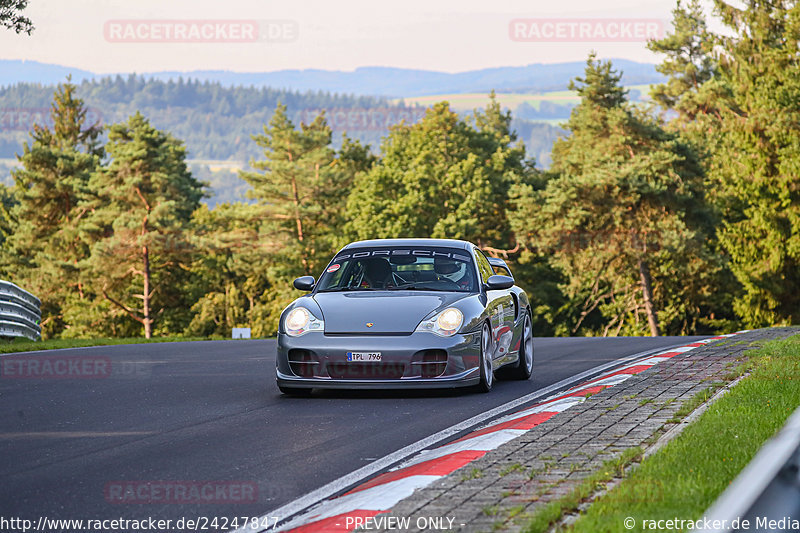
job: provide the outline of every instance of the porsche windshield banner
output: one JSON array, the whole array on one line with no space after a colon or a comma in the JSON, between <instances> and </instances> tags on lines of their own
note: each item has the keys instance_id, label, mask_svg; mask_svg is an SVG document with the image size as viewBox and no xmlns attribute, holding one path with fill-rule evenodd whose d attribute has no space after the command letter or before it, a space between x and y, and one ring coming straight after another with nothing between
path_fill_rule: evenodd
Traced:
<instances>
[{"instance_id":1,"label":"porsche windshield banner","mask_svg":"<svg viewBox=\"0 0 800 533\"><path fill-rule=\"evenodd\" d=\"M395 257L406 256L430 258L447 258L456 261L467 263L471 262L471 257L463 253L444 251L446 249L387 249L365 250L354 252L350 254L346 253L338 255L333 259L332 264L338 263L345 260L352 259L359 259L369 257L386 257L390 258Z\"/></svg>"}]
</instances>

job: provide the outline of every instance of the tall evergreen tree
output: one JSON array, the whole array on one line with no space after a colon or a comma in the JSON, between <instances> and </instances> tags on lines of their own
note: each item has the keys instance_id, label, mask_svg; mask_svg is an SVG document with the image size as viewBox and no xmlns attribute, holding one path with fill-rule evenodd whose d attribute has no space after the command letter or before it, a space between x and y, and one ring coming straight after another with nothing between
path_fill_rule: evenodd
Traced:
<instances>
[{"instance_id":1,"label":"tall evergreen tree","mask_svg":"<svg viewBox=\"0 0 800 533\"><path fill-rule=\"evenodd\" d=\"M141 323L146 338L150 338L156 330L156 320L169 323L173 315L187 305L183 300L183 279L191 257L191 243L189 235L191 216L203 195L202 187L186 169L184 146L170 135L154 128L141 114L136 113L125 122L110 126L107 147L110 163L92 176L90 186L98 197L86 205L91 211L83 230L93 238L91 255L85 263L87 279L91 280L98 293L124 314Z\"/></svg>"},{"instance_id":2,"label":"tall evergreen tree","mask_svg":"<svg viewBox=\"0 0 800 533\"><path fill-rule=\"evenodd\" d=\"M721 291L736 294L733 307L748 328L795 321L800 314L800 162L800 98L800 62L796 56L800 40L800 5L791 1L764 2L749 0L738 6L715 0L714 9L726 28L718 35L707 31L700 11L694 8L680 17L676 11L675 35L653 45L654 51L666 53L667 57L660 68L671 77L667 83L676 101L675 108L685 120L676 121L677 129L705 149L709 197L722 218L717 234L722 252L730 258L730 268L741 286L726 285ZM703 57L702 64L713 66L697 80L702 83L696 88L686 82L686 76L674 64L688 64L692 57ZM689 42L700 43L691 54Z\"/></svg>"},{"instance_id":3,"label":"tall evergreen tree","mask_svg":"<svg viewBox=\"0 0 800 533\"><path fill-rule=\"evenodd\" d=\"M241 172L240 176L252 186L251 197L258 200L256 217L260 222L258 229L258 257L253 257L251 261L262 261L270 287L254 308L254 319L265 334L275 333L280 312L294 295L290 282L292 278L305 274L317 275L336 248L339 228L345 201L355 173L368 167L372 160L367 148L354 141L346 140L341 152L337 154L331 146L332 134L323 112L309 124L301 123L298 130L287 115L286 106L280 104L262 134L252 136L262 150L265 159L251 162L251 166L259 171Z\"/></svg>"},{"instance_id":4,"label":"tall evergreen tree","mask_svg":"<svg viewBox=\"0 0 800 533\"><path fill-rule=\"evenodd\" d=\"M683 314L702 314L703 275L690 284L679 272L695 274L709 270L703 245L706 227L700 182L701 172L695 154L673 134L665 132L653 118L627 104L619 74L612 69L610 62L598 61L590 54L584 79L578 78L570 85L581 97L581 104L574 109L567 125L571 136L556 143L553 152L552 176L543 190L530 189L519 197L514 222L517 237L530 247L537 247L551 254L553 264L568 278L564 290L571 299L581 302L581 310L572 329L573 335L597 309L602 314L601 329L603 334L618 333L659 335L662 331L680 332L693 327L681 322ZM675 311L675 305L687 305L685 313Z\"/></svg>"},{"instance_id":5,"label":"tall evergreen tree","mask_svg":"<svg viewBox=\"0 0 800 533\"><path fill-rule=\"evenodd\" d=\"M485 111L474 113L473 125L461 119L444 101L429 109L422 121L416 124L395 126L384 142L381 160L368 172L357 177L347 208L349 219L345 232L349 238L421 237L460 238L474 241L479 245L505 249L513 246L506 218L509 187L530 178L532 171L530 163L524 160L524 149L515 142L516 138L510 128L510 114L503 113L493 97Z\"/></svg>"},{"instance_id":6,"label":"tall evergreen tree","mask_svg":"<svg viewBox=\"0 0 800 533\"><path fill-rule=\"evenodd\" d=\"M335 186L338 175L334 170L335 151L330 147L331 131L322 113L311 124L301 124L299 131L287 116L285 105L279 105L268 126L264 127L264 133L252 137L263 150L265 159L251 162L251 166L262 172L241 171L240 176L253 187L249 195L263 206L266 219L272 224L268 231L279 237L280 245L274 252L283 256L282 265L288 265L288 269L295 273L299 264L305 272L316 272L329 250L321 250L318 241L328 228L320 207L325 204L325 190ZM287 272L276 272L280 277Z\"/></svg>"},{"instance_id":7,"label":"tall evergreen tree","mask_svg":"<svg viewBox=\"0 0 800 533\"><path fill-rule=\"evenodd\" d=\"M42 299L43 336L51 336L60 332L64 326L62 313L64 305L69 301L87 297L79 275L79 262L87 256L89 250L80 235L80 226L87 213L85 201L91 197L89 179L100 163L104 151L98 139L102 131L98 124L87 124L87 110L82 100L75 96L76 87L69 81L60 85L55 93L50 115L53 125L52 129L36 124L31 134L31 143L24 144L24 152L18 158L23 168L11 172L15 182L13 203L8 204L6 215L12 230L4 245L5 251L3 263L8 276Z\"/></svg>"},{"instance_id":8,"label":"tall evergreen tree","mask_svg":"<svg viewBox=\"0 0 800 533\"><path fill-rule=\"evenodd\" d=\"M696 120L698 115L712 113L716 108L721 88L714 80L716 65L713 55L714 42L712 33L708 30L699 0L691 0L685 5L679 0L673 12L673 31L662 39L649 41L647 47L652 51L666 56L665 60L655 68L667 77L667 82L652 87L651 94L654 101L663 109L677 112L680 124L684 126Z\"/></svg>"},{"instance_id":9,"label":"tall evergreen tree","mask_svg":"<svg viewBox=\"0 0 800 533\"><path fill-rule=\"evenodd\" d=\"M800 59L797 53L800 42L800 6L796 2L781 0L770 2L748 0L742 9L717 0L714 7L730 31L715 38L722 51L719 61L720 78L730 92L730 97L724 101L717 124L719 140L709 168L710 186L718 192L718 201L724 220L719 232L719 240L731 258L731 268L745 290L735 302L735 309L749 327L796 322L800 319L800 126Z\"/></svg>"}]
</instances>

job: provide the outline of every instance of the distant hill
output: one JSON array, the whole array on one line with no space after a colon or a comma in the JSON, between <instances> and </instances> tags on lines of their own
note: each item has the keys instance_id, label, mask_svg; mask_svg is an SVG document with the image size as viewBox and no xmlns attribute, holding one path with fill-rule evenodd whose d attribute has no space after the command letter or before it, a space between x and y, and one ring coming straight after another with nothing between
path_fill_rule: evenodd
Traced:
<instances>
[{"instance_id":1,"label":"distant hill","mask_svg":"<svg viewBox=\"0 0 800 533\"><path fill-rule=\"evenodd\" d=\"M565 90L570 79L583 74L585 61L551 64L534 64L518 67L500 67L455 73L385 67L363 67L350 71L330 71L314 69L243 73L224 71L154 72L138 73L146 78L163 80L192 79L219 83L224 86L243 86L266 87L299 91L320 91L358 95L381 96L396 98L455 93L487 92L493 89L499 92L517 92L524 93ZM68 73L72 74L74 83L108 76L74 68L32 61L0 60L0 87L22 82L48 84L62 82ZM663 82L663 76L655 70L655 65L620 59L612 59L614 67L624 72L622 81L624 85L639 85Z\"/></svg>"},{"instance_id":2,"label":"distant hill","mask_svg":"<svg viewBox=\"0 0 800 533\"><path fill-rule=\"evenodd\" d=\"M213 196L207 200L209 204L242 199L247 186L237 175L236 169L246 167L249 160L262 158L262 151L250 136L262 132L279 102L285 104L294 123L309 122L320 112L325 111L334 132L334 146L340 146L343 131L369 145L377 152L382 138L388 134L389 127L402 121L413 124L425 114L425 107L411 107L379 97L344 95L318 91L300 92L280 89L245 87L226 87L217 82L202 82L195 80L163 81L128 75L77 81L77 93L87 103L89 120L107 124L124 120L136 111L141 111L157 128L168 131L186 144L194 175L210 183ZM9 171L35 123L49 124L49 107L56 86L33 83L18 83L0 89L0 183L11 184ZM529 154L541 164L548 165L551 145L560 130L552 125L515 119L512 124L526 145ZM473 97L478 107L486 106L489 97Z\"/></svg>"}]
</instances>

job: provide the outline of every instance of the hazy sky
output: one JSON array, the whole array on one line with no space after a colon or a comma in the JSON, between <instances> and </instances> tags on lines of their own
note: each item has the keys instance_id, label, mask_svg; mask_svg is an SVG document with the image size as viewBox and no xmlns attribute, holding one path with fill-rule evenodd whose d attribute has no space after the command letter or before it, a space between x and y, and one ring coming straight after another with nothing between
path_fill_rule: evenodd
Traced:
<instances>
[{"instance_id":1,"label":"hazy sky","mask_svg":"<svg viewBox=\"0 0 800 533\"><path fill-rule=\"evenodd\" d=\"M675 0L406 0L400 2L301 0L32 0L25 12L37 27L31 37L0 30L0 59L24 59L76 67L100 73L204 70L263 71L310 68L348 71L360 66L389 66L455 72L490 67L584 60L591 49L597 50L600 56L655 62L660 60L647 51L643 40L627 42L570 39L563 24L572 21L595 23L604 32L616 21L660 20L667 30ZM527 28L533 32L531 42L516 41L509 32L512 20L526 19ZM548 20L559 19L562 33L545 42L537 39Z\"/></svg>"}]
</instances>

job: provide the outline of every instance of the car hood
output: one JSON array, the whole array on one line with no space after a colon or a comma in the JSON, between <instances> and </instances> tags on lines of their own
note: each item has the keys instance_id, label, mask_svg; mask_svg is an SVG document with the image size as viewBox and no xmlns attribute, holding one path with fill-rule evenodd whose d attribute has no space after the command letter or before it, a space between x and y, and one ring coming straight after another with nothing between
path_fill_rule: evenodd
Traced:
<instances>
[{"instance_id":1,"label":"car hood","mask_svg":"<svg viewBox=\"0 0 800 533\"><path fill-rule=\"evenodd\" d=\"M352 292L318 293L314 295L314 299L320 306L325 324L325 333L342 334L348 333L367 334L411 334L421 321L438 308L447 306L467 296L467 293L432 292L428 291L413 292L409 291L398 292L392 291L367 292L356 291Z\"/></svg>"}]
</instances>

